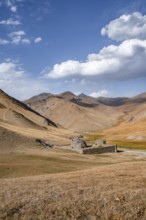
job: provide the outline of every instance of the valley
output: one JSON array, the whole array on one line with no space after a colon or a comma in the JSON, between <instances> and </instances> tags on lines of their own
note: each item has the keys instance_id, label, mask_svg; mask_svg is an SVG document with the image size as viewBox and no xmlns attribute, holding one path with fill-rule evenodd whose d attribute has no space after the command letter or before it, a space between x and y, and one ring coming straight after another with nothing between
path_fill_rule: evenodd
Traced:
<instances>
[{"instance_id":1,"label":"valley","mask_svg":"<svg viewBox=\"0 0 146 220\"><path fill-rule=\"evenodd\" d=\"M146 127L146 104L145 93L135 98L106 99L100 98L96 99L82 94L77 97L73 93L67 92L58 95L46 94L41 94L23 102L18 101L1 90L0 93L0 196L0 219L25 219L23 220L35 219L101 219L96 217L102 215L104 220L109 219L142 219L146 216L144 195L145 191L146 137L145 133ZM91 144L98 140L102 140L106 139L109 144L118 144L118 153L92 154L81 154L68 147L72 142L72 138L84 136L87 143ZM40 140L52 147L46 147L36 140ZM64 197L65 205L61 202ZM138 207L134 206L138 203ZM130 209L126 208L128 205Z\"/></svg>"}]
</instances>

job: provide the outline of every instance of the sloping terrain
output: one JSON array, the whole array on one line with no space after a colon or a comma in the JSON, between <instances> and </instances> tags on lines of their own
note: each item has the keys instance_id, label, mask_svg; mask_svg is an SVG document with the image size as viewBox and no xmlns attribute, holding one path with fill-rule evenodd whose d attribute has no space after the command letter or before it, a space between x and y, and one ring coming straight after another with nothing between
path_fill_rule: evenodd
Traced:
<instances>
[{"instance_id":1,"label":"sloping terrain","mask_svg":"<svg viewBox=\"0 0 146 220\"><path fill-rule=\"evenodd\" d=\"M23 146L29 148L33 146L36 146L35 140L38 138L44 140L48 140L51 144L60 143L61 141L61 144L70 142L69 137L74 134L66 130L59 128L57 128L57 125L52 121L36 112L23 103L11 97L1 90L0 91L0 149L3 150L11 150L15 149L20 148Z\"/></svg>"},{"instance_id":2,"label":"sloping terrain","mask_svg":"<svg viewBox=\"0 0 146 220\"><path fill-rule=\"evenodd\" d=\"M146 137L145 133L146 127L145 123L146 117L146 92L132 98L106 98L100 97L96 99L91 97L84 94L77 96L70 92L65 92L58 95L45 95L47 98L39 99L43 96L40 94L37 100L32 99L26 100L27 105L32 107L34 110L47 117L64 127L71 130L79 132L100 132L105 131L105 135L115 139L120 137L126 139L133 137L133 140L137 138L145 141Z\"/></svg>"},{"instance_id":3,"label":"sloping terrain","mask_svg":"<svg viewBox=\"0 0 146 220\"><path fill-rule=\"evenodd\" d=\"M48 125L52 126L56 126L54 122L53 122L47 118L44 117L38 113L28 107L28 106L21 102L11 97L1 90L0 91L0 120L7 122L7 121L13 124L18 123L21 125L26 126L31 124L31 126L36 125L36 124L39 126L48 126Z\"/></svg>"},{"instance_id":4,"label":"sloping terrain","mask_svg":"<svg viewBox=\"0 0 146 220\"><path fill-rule=\"evenodd\" d=\"M110 139L123 140L121 139L131 140L142 141L146 141L146 132L145 134L146 128L146 102L142 103L133 103L119 107L119 111L120 111L124 112L124 116L121 117L118 125L116 126L107 130L104 132L106 137L110 137Z\"/></svg>"},{"instance_id":5,"label":"sloping terrain","mask_svg":"<svg viewBox=\"0 0 146 220\"><path fill-rule=\"evenodd\" d=\"M118 119L123 113L117 111L117 109L111 108L113 107L103 105L98 103L96 100L85 97L84 100L81 96L77 98L74 94L67 92L56 96L47 97L46 99L41 100L32 102L32 99L26 101L24 102L33 109L46 117L47 117L59 124L63 127L74 131L80 132L84 131L85 132L101 130L111 127L115 124L116 124Z\"/></svg>"},{"instance_id":6,"label":"sloping terrain","mask_svg":"<svg viewBox=\"0 0 146 220\"><path fill-rule=\"evenodd\" d=\"M146 219L146 166L146 162L133 162L131 163L120 164L100 167L93 169L62 174L46 175L36 177L18 178L1 180L0 185L0 219L14 220L19 219L27 220L34 219L52 220L57 219L73 219L92 220L96 219L109 220L142 220Z\"/></svg>"}]
</instances>

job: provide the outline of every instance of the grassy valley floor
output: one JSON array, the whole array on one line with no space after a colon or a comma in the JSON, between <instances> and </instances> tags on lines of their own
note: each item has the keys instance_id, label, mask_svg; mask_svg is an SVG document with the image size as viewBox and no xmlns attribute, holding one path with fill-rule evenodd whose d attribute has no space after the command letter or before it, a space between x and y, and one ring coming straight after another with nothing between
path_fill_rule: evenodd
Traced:
<instances>
[{"instance_id":1,"label":"grassy valley floor","mask_svg":"<svg viewBox=\"0 0 146 220\"><path fill-rule=\"evenodd\" d=\"M8 179L2 179L0 182L0 219L10 220L16 220L20 219L27 220L55 220L53 219L62 220L74 219L81 220L101 220L142 220L146 219L146 162L127 162L108 166L99 166L95 168L87 170L67 173L46 175L35 177L16 178Z\"/></svg>"},{"instance_id":2,"label":"grassy valley floor","mask_svg":"<svg viewBox=\"0 0 146 220\"><path fill-rule=\"evenodd\" d=\"M52 149L36 148L30 148L16 149L13 151L1 151L0 158L0 220L68 220L124 220L142 220L146 219L146 156L138 154L125 154L127 153L84 155L64 148L56 147ZM91 138L97 138L94 134Z\"/></svg>"},{"instance_id":3,"label":"grassy valley floor","mask_svg":"<svg viewBox=\"0 0 146 220\"><path fill-rule=\"evenodd\" d=\"M13 178L18 177L33 176L45 174L61 173L74 171L90 169L95 167L107 165L116 164L127 162L140 161L146 161L146 157L141 155L129 155L121 153L113 154L104 154L84 155L70 150L64 149L54 148L56 149L27 149L22 152L20 151L15 151L10 153L4 152L0 154L0 178Z\"/></svg>"}]
</instances>

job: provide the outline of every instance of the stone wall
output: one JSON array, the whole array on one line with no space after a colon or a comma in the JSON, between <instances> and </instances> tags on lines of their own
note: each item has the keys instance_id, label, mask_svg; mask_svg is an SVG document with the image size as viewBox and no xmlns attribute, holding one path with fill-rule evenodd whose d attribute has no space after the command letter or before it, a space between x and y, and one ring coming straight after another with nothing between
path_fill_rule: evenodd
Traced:
<instances>
[{"instance_id":1,"label":"stone wall","mask_svg":"<svg viewBox=\"0 0 146 220\"><path fill-rule=\"evenodd\" d=\"M117 151L117 145L107 145L109 146L99 147L93 147L85 148L80 150L80 153L87 154L94 154L109 153L116 153Z\"/></svg>"}]
</instances>

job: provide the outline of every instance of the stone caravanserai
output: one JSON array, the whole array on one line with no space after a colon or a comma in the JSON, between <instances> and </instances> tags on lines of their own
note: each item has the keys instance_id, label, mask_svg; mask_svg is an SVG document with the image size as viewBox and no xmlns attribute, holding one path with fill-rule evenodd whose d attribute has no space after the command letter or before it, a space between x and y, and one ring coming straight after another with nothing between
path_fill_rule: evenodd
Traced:
<instances>
[{"instance_id":1,"label":"stone caravanserai","mask_svg":"<svg viewBox=\"0 0 146 220\"><path fill-rule=\"evenodd\" d=\"M72 139L71 149L72 148L74 150L79 152L83 154L93 154L110 153L117 153L117 145L110 145L106 143L106 140L99 140L97 141L93 144L88 145L83 137L76 137Z\"/></svg>"}]
</instances>

